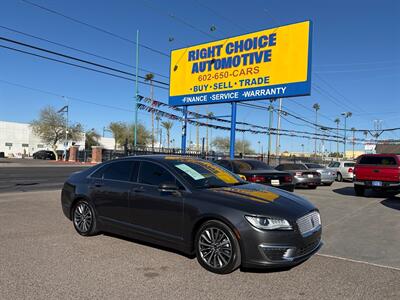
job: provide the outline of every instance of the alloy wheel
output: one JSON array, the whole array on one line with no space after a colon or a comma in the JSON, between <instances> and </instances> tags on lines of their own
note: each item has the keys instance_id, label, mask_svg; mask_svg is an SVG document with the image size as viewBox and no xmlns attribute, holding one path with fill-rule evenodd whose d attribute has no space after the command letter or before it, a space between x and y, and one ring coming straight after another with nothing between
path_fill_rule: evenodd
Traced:
<instances>
[{"instance_id":1,"label":"alloy wheel","mask_svg":"<svg viewBox=\"0 0 400 300\"><path fill-rule=\"evenodd\" d=\"M230 262L232 258L233 253L232 244L229 238L226 233L222 230L218 228L214 227L208 227L202 231L199 237L198 245L199 251L201 258L206 264L212 268L220 269L226 267Z\"/></svg>"},{"instance_id":2,"label":"alloy wheel","mask_svg":"<svg viewBox=\"0 0 400 300\"><path fill-rule=\"evenodd\" d=\"M80 202L77 206L74 211L74 222L75 226L80 232L85 233L89 231L91 229L93 221L93 217L92 212L90 208L85 202Z\"/></svg>"}]
</instances>

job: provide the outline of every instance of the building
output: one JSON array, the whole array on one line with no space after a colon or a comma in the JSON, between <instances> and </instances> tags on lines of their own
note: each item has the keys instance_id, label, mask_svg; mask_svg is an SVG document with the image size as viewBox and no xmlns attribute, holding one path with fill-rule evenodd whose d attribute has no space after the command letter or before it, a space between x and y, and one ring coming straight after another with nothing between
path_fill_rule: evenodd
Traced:
<instances>
[{"instance_id":1,"label":"building","mask_svg":"<svg viewBox=\"0 0 400 300\"><path fill-rule=\"evenodd\" d=\"M4 152L6 157L15 157L30 156L37 151L42 150L53 150L51 146L43 142L38 136L33 133L31 126L27 123L21 123L4 121L0 121L0 152ZM102 137L99 141L100 145L106 149L114 149L115 141L113 138L108 138ZM79 150L84 150L85 144L85 134L80 141L69 141L67 147L69 148L73 143L79 146ZM57 150L64 150L64 144L62 140L57 146Z\"/></svg>"}]
</instances>

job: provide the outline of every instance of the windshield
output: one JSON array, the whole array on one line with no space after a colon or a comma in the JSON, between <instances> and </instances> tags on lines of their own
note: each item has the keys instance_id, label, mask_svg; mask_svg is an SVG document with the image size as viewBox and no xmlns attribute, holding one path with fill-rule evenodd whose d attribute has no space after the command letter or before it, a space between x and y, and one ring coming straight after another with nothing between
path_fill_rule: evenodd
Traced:
<instances>
[{"instance_id":1,"label":"windshield","mask_svg":"<svg viewBox=\"0 0 400 300\"><path fill-rule=\"evenodd\" d=\"M238 160L233 162L235 167L235 172L243 172L253 170L274 170L270 166L265 163L261 161L255 160Z\"/></svg>"},{"instance_id":2,"label":"windshield","mask_svg":"<svg viewBox=\"0 0 400 300\"><path fill-rule=\"evenodd\" d=\"M235 185L245 184L246 182L236 175L226 170L215 164L208 161L196 159L189 158L169 157L165 157L165 159L170 166L171 166L183 177L192 185L196 188L208 188L227 187Z\"/></svg>"}]
</instances>

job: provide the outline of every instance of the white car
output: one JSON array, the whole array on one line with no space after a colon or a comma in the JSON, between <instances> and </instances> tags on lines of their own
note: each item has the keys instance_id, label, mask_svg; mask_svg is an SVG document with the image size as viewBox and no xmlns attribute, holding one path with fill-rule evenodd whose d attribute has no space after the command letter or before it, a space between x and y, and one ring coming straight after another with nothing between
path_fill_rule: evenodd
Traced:
<instances>
[{"instance_id":1,"label":"white car","mask_svg":"<svg viewBox=\"0 0 400 300\"><path fill-rule=\"evenodd\" d=\"M329 169L336 171L336 180L339 181L349 180L353 180L354 173L353 173L355 162L351 161L341 161L339 162L331 162L328 166Z\"/></svg>"}]
</instances>

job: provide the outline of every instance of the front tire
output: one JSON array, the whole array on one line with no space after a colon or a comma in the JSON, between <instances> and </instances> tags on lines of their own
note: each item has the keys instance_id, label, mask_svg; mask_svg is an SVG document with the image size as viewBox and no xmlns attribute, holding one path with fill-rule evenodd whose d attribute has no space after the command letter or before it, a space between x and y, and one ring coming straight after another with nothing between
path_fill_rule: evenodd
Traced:
<instances>
[{"instance_id":1,"label":"front tire","mask_svg":"<svg viewBox=\"0 0 400 300\"><path fill-rule=\"evenodd\" d=\"M75 229L80 235L85 236L91 236L97 234L98 230L97 229L97 224L95 212L93 207L88 201L84 200L79 200L74 207L72 211L72 219Z\"/></svg>"},{"instance_id":2,"label":"front tire","mask_svg":"<svg viewBox=\"0 0 400 300\"><path fill-rule=\"evenodd\" d=\"M211 220L204 223L197 232L195 239L195 246L197 259L200 265L210 272L221 274L227 274L232 272L240 266L241 262L241 255L239 243L234 233L228 226L221 222L216 220Z\"/></svg>"}]
</instances>

